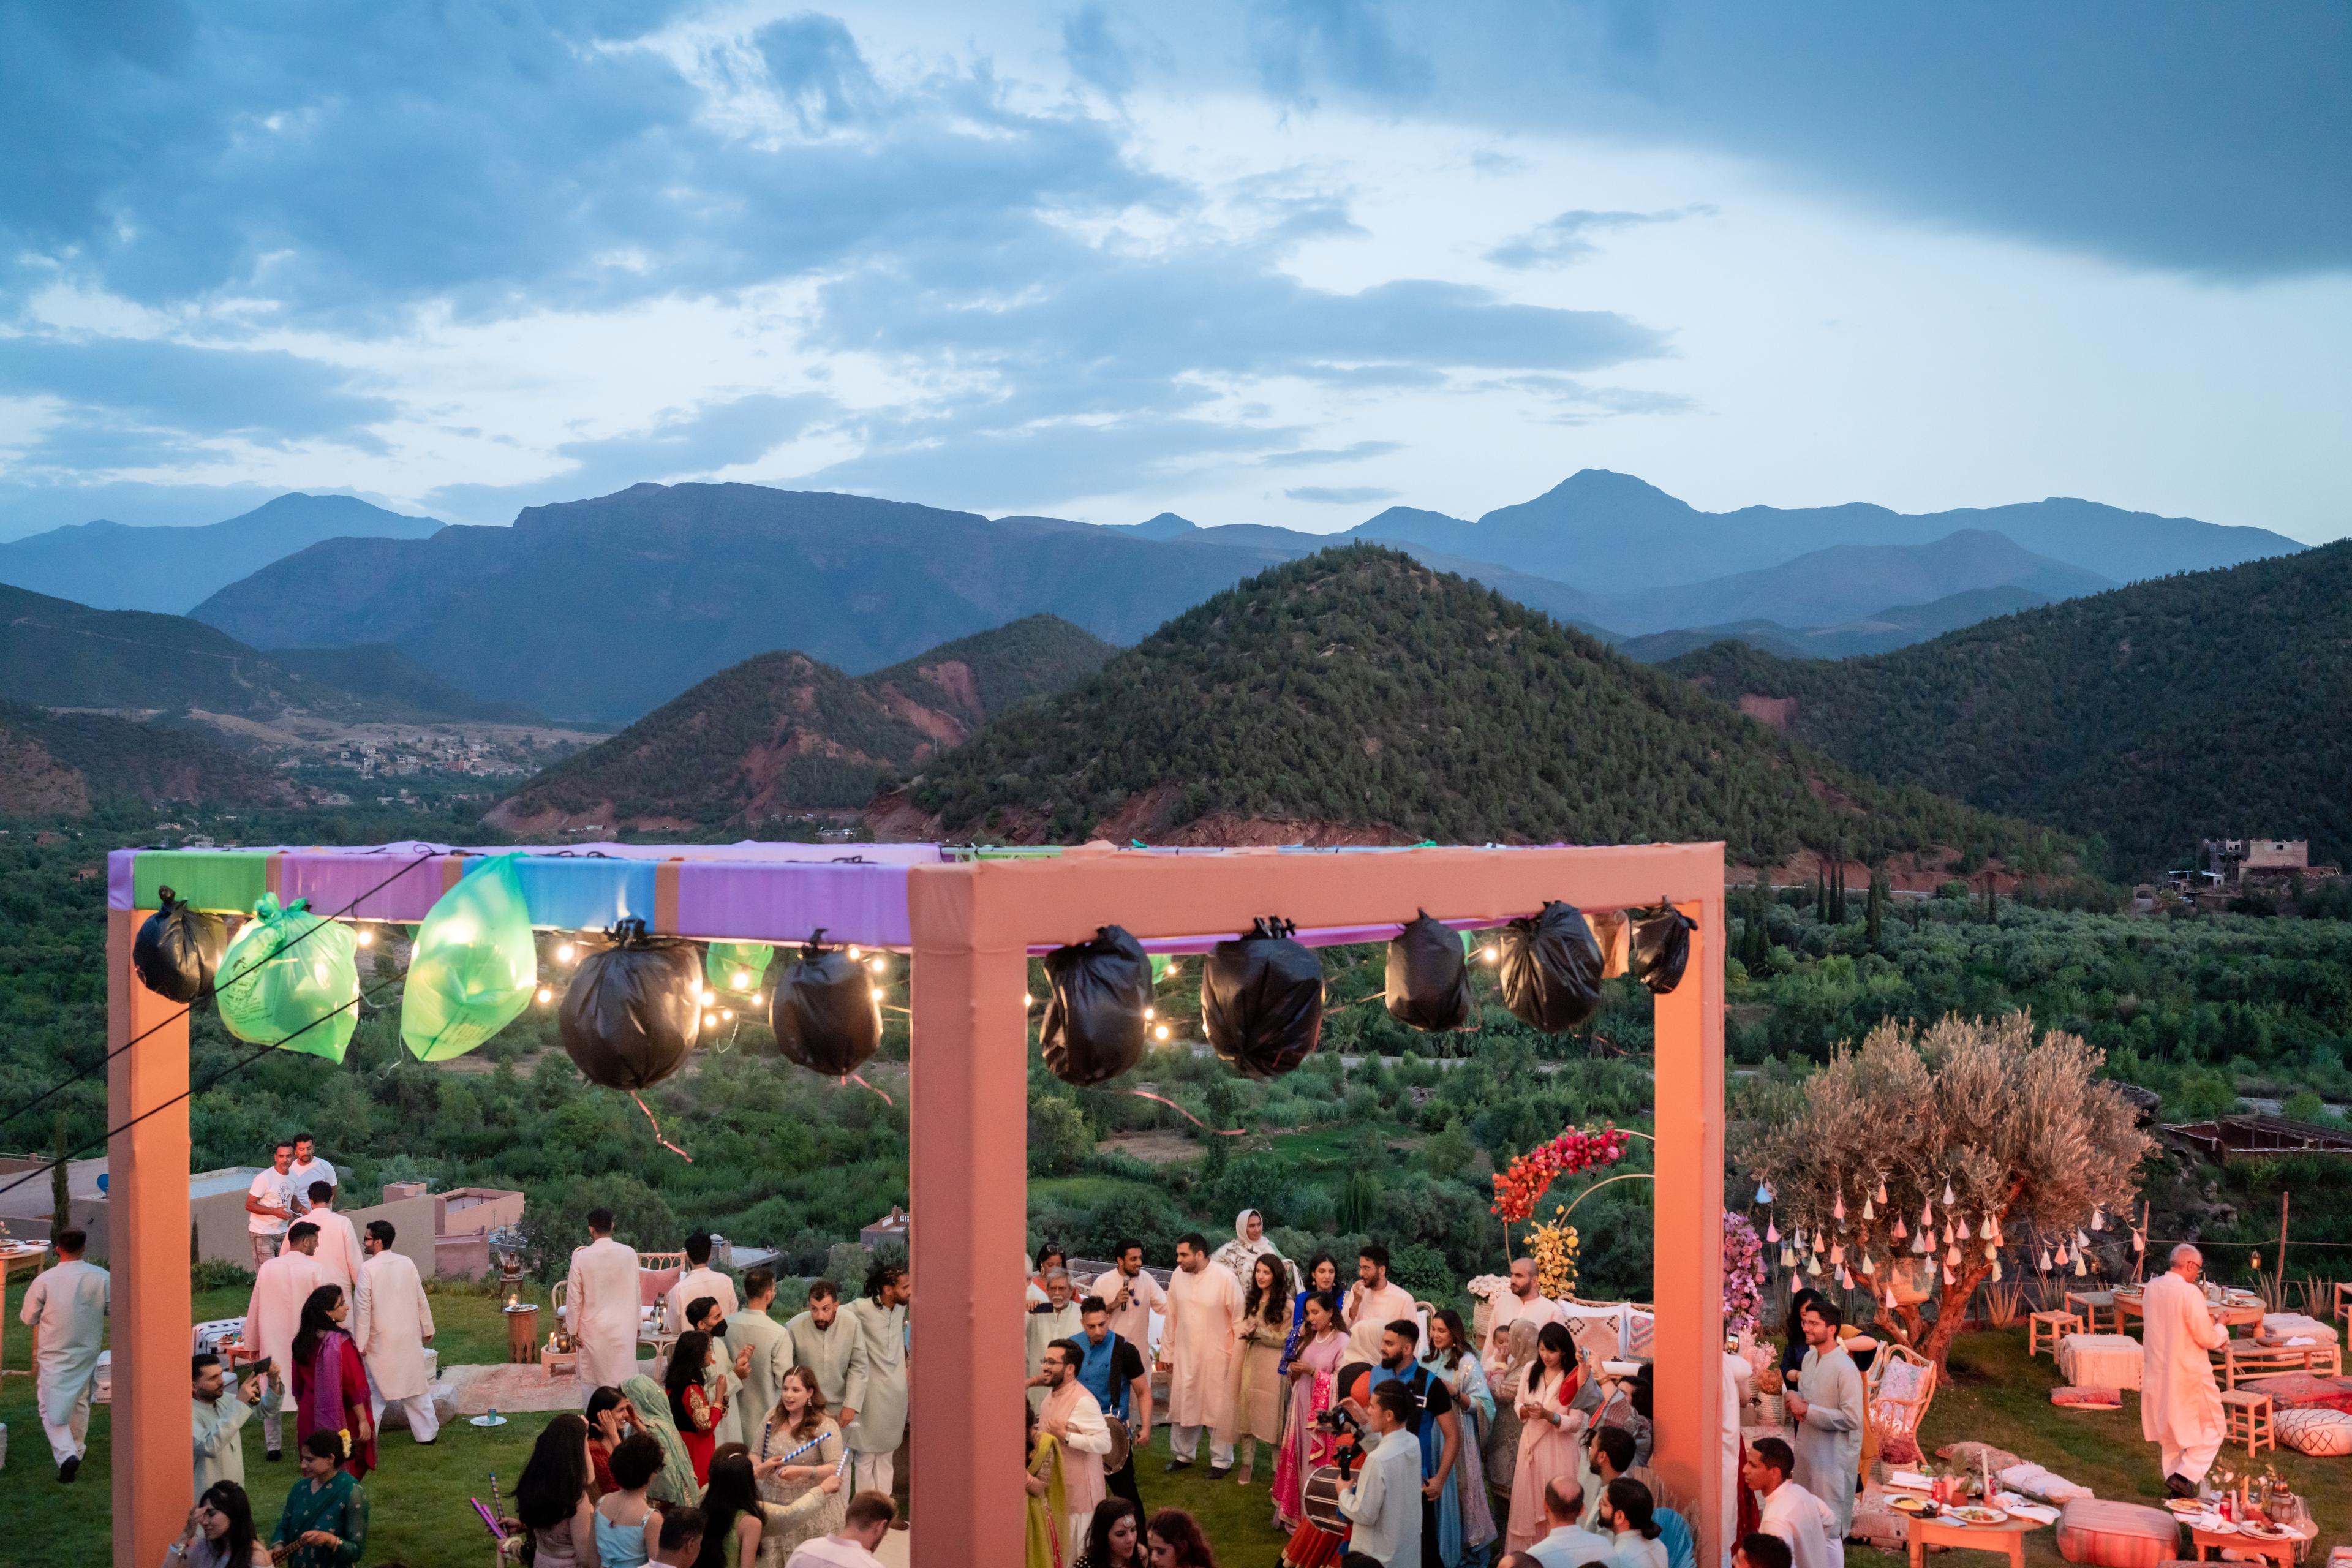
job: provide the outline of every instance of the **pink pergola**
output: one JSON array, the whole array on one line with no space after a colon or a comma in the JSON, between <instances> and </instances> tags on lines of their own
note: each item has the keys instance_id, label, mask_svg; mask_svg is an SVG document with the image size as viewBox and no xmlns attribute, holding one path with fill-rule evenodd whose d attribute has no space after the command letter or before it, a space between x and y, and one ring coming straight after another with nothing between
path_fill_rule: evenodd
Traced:
<instances>
[{"instance_id":1,"label":"pink pergola","mask_svg":"<svg viewBox=\"0 0 2352 1568\"><path fill-rule=\"evenodd\" d=\"M698 939L795 943L824 924L830 941L890 948L911 955L911 1264L917 1293L910 1479L914 1562L930 1564L1013 1562L1023 1531L1022 1452L1011 1437L1022 1398L1028 958L1117 923L1158 952L1201 952L1265 914L1287 917L1312 945L1383 940L1421 910L1454 923L1496 924L1562 900L1588 912L1621 972L1625 928L1614 912L1671 901L1696 922L1686 978L1655 1004L1655 1469L1678 1495L1696 1500L1702 1564L1720 1561L1724 1493L1720 1462L1724 851L1711 844L1600 847L1198 850L1086 848L995 857L915 846L594 846L520 851L534 925L578 931L636 915L653 930ZM131 939L164 884L200 907L244 914L264 890L356 920L415 921L462 873L467 852L404 844L365 850L116 851L109 871L110 1125L126 1127L110 1141L115 1563L149 1568L181 1531L190 1499L191 1414L182 1376L190 1344L188 1048L185 1018L131 975Z\"/></svg>"}]
</instances>

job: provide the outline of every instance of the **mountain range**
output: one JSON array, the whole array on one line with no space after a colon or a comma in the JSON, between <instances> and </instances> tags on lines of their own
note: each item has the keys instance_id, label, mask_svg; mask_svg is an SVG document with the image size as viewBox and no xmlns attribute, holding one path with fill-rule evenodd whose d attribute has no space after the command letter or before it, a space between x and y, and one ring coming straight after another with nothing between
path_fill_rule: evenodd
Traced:
<instances>
[{"instance_id":1,"label":"mountain range","mask_svg":"<svg viewBox=\"0 0 2352 1568\"><path fill-rule=\"evenodd\" d=\"M217 806L286 803L293 795L289 784L269 770L237 755L199 731L89 712L53 713L27 705L0 700L0 816L86 816L95 808L119 801L186 801Z\"/></svg>"},{"instance_id":2,"label":"mountain range","mask_svg":"<svg viewBox=\"0 0 2352 1568\"><path fill-rule=\"evenodd\" d=\"M1684 654L1663 667L1864 773L2105 840L2110 871L2140 877L2190 861L2201 837L2308 837L2315 860L2344 861L2352 846L2352 542L2338 542L2287 556L2147 582L1993 618L1893 652L1836 661L1780 658L1734 641Z\"/></svg>"},{"instance_id":3,"label":"mountain range","mask_svg":"<svg viewBox=\"0 0 2352 1568\"><path fill-rule=\"evenodd\" d=\"M2050 602L2050 596L2025 587L2005 586L1964 590L1921 605L1902 605L1843 624L1806 627L1761 617L1709 626L1682 628L1622 638L1616 645L1620 652L1644 662L1660 662L1722 640L1737 641L1789 658L1841 658L1903 647L1957 628Z\"/></svg>"},{"instance_id":4,"label":"mountain range","mask_svg":"<svg viewBox=\"0 0 2352 1568\"><path fill-rule=\"evenodd\" d=\"M2038 844L2034 830L1916 790L1895 790L1862 777L1585 635L1391 548L1358 543L1270 569L1192 607L1065 691L1017 707L923 768L903 796L877 806L877 821L898 831L1011 842L1074 842L1094 837L1162 842L1614 842L1723 837L1737 860L1778 865L1811 849L1942 867L1952 851L2018 861L2067 849Z\"/></svg>"},{"instance_id":5,"label":"mountain range","mask_svg":"<svg viewBox=\"0 0 2352 1568\"><path fill-rule=\"evenodd\" d=\"M398 514L348 496L289 493L221 523L189 527L131 526L103 521L63 527L0 544L0 582L99 608L185 613L210 595L289 554L325 540L344 537L425 538L445 526L434 519Z\"/></svg>"},{"instance_id":6,"label":"mountain range","mask_svg":"<svg viewBox=\"0 0 2352 1568\"><path fill-rule=\"evenodd\" d=\"M1100 667L1117 650L1089 633L1051 616L1038 615L933 648L913 660L854 679L796 650L762 654L702 681L621 732L543 771L490 812L490 822L511 832L540 835L587 825L656 831L732 826L756 828L774 816L857 807L944 749L960 744L989 720L1035 696L1060 689Z\"/></svg>"}]
</instances>

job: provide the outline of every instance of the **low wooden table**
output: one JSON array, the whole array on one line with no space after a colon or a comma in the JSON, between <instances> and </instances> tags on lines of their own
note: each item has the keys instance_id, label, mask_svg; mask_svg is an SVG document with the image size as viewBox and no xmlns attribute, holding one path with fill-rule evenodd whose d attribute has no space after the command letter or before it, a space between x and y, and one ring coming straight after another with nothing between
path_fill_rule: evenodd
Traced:
<instances>
[{"instance_id":1,"label":"low wooden table","mask_svg":"<svg viewBox=\"0 0 2352 1568\"><path fill-rule=\"evenodd\" d=\"M11 1276L20 1265L38 1275L48 1254L46 1246L32 1245L0 1250L0 1300L4 1300ZM6 1321L14 1317L14 1313L0 1313L0 1363L4 1363ZM33 1375L29 1369L0 1374Z\"/></svg>"},{"instance_id":2,"label":"low wooden table","mask_svg":"<svg viewBox=\"0 0 2352 1568\"><path fill-rule=\"evenodd\" d=\"M1970 1525L1942 1518L1931 1519L1906 1516L1910 1568L1923 1568L1925 1549L1934 1546L2005 1553L2012 1568L2023 1568L2022 1536L2027 1531L2042 1527L2034 1521L2017 1515L1998 1525Z\"/></svg>"},{"instance_id":3,"label":"low wooden table","mask_svg":"<svg viewBox=\"0 0 2352 1568\"><path fill-rule=\"evenodd\" d=\"M510 1363L533 1364L539 1361L537 1321L539 1310L536 1304L520 1304L503 1308L508 1331L509 1360Z\"/></svg>"},{"instance_id":4,"label":"low wooden table","mask_svg":"<svg viewBox=\"0 0 2352 1568\"><path fill-rule=\"evenodd\" d=\"M2251 1550L2276 1562L2283 1568L2293 1568L2304 1546L2316 1535L2316 1524L2305 1524L2308 1534L2300 1533L2278 1540L2265 1540L2250 1537L2235 1531L2213 1532L2184 1522L2193 1542L2198 1560L2205 1561L2210 1552L2226 1549Z\"/></svg>"},{"instance_id":5,"label":"low wooden table","mask_svg":"<svg viewBox=\"0 0 2352 1568\"><path fill-rule=\"evenodd\" d=\"M2227 1304L2209 1309L2214 1321L2226 1328L2250 1325L2259 1327L2267 1312L2265 1305L2259 1300L2250 1302ZM2141 1296L2117 1293L2113 1307L2117 1316L2117 1331L2122 1331L2128 1321L2144 1317L2144 1301Z\"/></svg>"}]
</instances>

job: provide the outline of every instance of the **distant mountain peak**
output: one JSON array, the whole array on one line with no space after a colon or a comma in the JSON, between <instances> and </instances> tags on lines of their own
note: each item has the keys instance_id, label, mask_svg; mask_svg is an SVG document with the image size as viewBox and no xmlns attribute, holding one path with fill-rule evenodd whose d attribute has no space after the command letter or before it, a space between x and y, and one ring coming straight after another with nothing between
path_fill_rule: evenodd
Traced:
<instances>
[{"instance_id":1,"label":"distant mountain peak","mask_svg":"<svg viewBox=\"0 0 2352 1568\"><path fill-rule=\"evenodd\" d=\"M1202 531L1199 525L1170 510L1164 510L1133 527L1133 531L1140 537L1163 540Z\"/></svg>"}]
</instances>

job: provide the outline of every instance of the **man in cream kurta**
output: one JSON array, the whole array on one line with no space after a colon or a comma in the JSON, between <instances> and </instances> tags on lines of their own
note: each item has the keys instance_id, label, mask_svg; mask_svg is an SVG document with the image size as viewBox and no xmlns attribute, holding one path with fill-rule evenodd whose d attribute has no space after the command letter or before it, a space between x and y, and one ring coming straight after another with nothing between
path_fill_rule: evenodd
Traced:
<instances>
[{"instance_id":1,"label":"man in cream kurta","mask_svg":"<svg viewBox=\"0 0 2352 1568\"><path fill-rule=\"evenodd\" d=\"M688 1237L685 1248L687 1266L665 1297L666 1323L674 1331L681 1332L692 1326L688 1322L687 1309L697 1300L708 1297L717 1302L721 1319L731 1316L740 1307L735 1288L729 1276L710 1267L713 1241L707 1233Z\"/></svg>"},{"instance_id":2,"label":"man in cream kurta","mask_svg":"<svg viewBox=\"0 0 2352 1568\"><path fill-rule=\"evenodd\" d=\"M308 1196L310 1205L301 1217L319 1228L318 1243L312 1254L321 1282L341 1285L348 1297L354 1296L367 1254L350 1218L332 1209L334 1188L324 1180L311 1184Z\"/></svg>"},{"instance_id":3,"label":"man in cream kurta","mask_svg":"<svg viewBox=\"0 0 2352 1568\"><path fill-rule=\"evenodd\" d=\"M1795 1480L1831 1510L1841 1540L1850 1531L1859 1475L1859 1460L1864 1434L1864 1387L1861 1373L1837 1339L1843 1314L1838 1307L1825 1300L1810 1301L1799 1317L1808 1345L1795 1392L1786 1398L1788 1415L1795 1426Z\"/></svg>"},{"instance_id":4,"label":"man in cream kurta","mask_svg":"<svg viewBox=\"0 0 2352 1568\"><path fill-rule=\"evenodd\" d=\"M1083 1330L1078 1304L1072 1298L1072 1282L1066 1271L1057 1268L1048 1271L1045 1280L1047 1301L1030 1308L1024 1320L1026 1352L1026 1373L1030 1379L1029 1401L1033 1409L1042 1408L1048 1386L1036 1381L1044 1366L1047 1347L1056 1341L1075 1339Z\"/></svg>"},{"instance_id":5,"label":"man in cream kurta","mask_svg":"<svg viewBox=\"0 0 2352 1568\"><path fill-rule=\"evenodd\" d=\"M381 1434L385 1409L399 1406L415 1442L432 1444L437 1437L437 1421L425 1361L425 1346L436 1333L428 1300L414 1261L392 1248L397 1234L391 1223L378 1219L368 1225L365 1257L349 1328L368 1375L375 1428Z\"/></svg>"},{"instance_id":6,"label":"man in cream kurta","mask_svg":"<svg viewBox=\"0 0 2352 1568\"><path fill-rule=\"evenodd\" d=\"M1079 1380L1077 1371L1082 1351L1072 1340L1065 1338L1047 1345L1040 1371L1031 1378L1031 1393L1041 1395L1039 1427L1058 1439L1064 1450L1063 1467L1068 1561L1075 1562L1084 1552L1095 1510L1107 1495L1104 1458L1112 1447L1111 1436L1099 1404Z\"/></svg>"},{"instance_id":7,"label":"man in cream kurta","mask_svg":"<svg viewBox=\"0 0 2352 1568\"><path fill-rule=\"evenodd\" d=\"M845 1444L852 1456L856 1490L890 1493L895 1477L894 1456L904 1436L908 1407L907 1313L911 1299L911 1277L904 1266L878 1265L868 1275L866 1295L841 1307L841 1323L852 1332L852 1350L846 1376L842 1417Z\"/></svg>"},{"instance_id":8,"label":"man in cream kurta","mask_svg":"<svg viewBox=\"0 0 2352 1568\"><path fill-rule=\"evenodd\" d=\"M793 1344L786 1327L769 1314L777 1291L773 1270L761 1266L746 1272L744 1286L746 1299L741 1309L725 1320L725 1342L740 1361L748 1351L740 1387L717 1428L717 1442L740 1442L757 1453L761 1431L778 1400L782 1377L793 1366Z\"/></svg>"},{"instance_id":9,"label":"man in cream kurta","mask_svg":"<svg viewBox=\"0 0 2352 1568\"><path fill-rule=\"evenodd\" d=\"M609 1209L598 1208L586 1216L592 1242L572 1253L566 1284L568 1329L579 1349L578 1377L584 1399L601 1386L617 1386L636 1373L641 1304L638 1258L632 1248L612 1237L614 1216Z\"/></svg>"},{"instance_id":10,"label":"man in cream kurta","mask_svg":"<svg viewBox=\"0 0 2352 1568\"><path fill-rule=\"evenodd\" d=\"M2143 1364L2140 1403L2143 1436L2159 1445L2160 1461L2168 1489L2175 1496L2192 1497L2216 1458L2224 1436L2222 1407L2208 1352L2227 1342L2227 1329L2215 1321L2200 1285L2203 1261L2197 1248L2183 1243L2172 1249L2169 1271L2147 1284L2143 1300Z\"/></svg>"},{"instance_id":11,"label":"man in cream kurta","mask_svg":"<svg viewBox=\"0 0 2352 1568\"><path fill-rule=\"evenodd\" d=\"M1165 1312L1165 1294L1156 1279L1144 1269L1141 1244L1124 1238L1118 1243L1113 1270L1094 1279L1088 1291L1104 1301L1108 1310L1109 1329L1147 1357L1152 1353L1154 1342L1150 1322L1155 1311Z\"/></svg>"},{"instance_id":12,"label":"man in cream kurta","mask_svg":"<svg viewBox=\"0 0 2352 1568\"><path fill-rule=\"evenodd\" d=\"M218 1355L205 1352L192 1357L192 1415L194 1496L200 1499L210 1487L224 1480L244 1487L246 1479L240 1434L259 1398L258 1379L248 1379L242 1389L227 1382Z\"/></svg>"},{"instance_id":13,"label":"man in cream kurta","mask_svg":"<svg viewBox=\"0 0 2352 1568\"><path fill-rule=\"evenodd\" d=\"M89 1415L110 1300L110 1280L107 1272L83 1260L86 1234L78 1228L60 1229L53 1244L61 1260L31 1281L20 1309L20 1321L37 1328L37 1401L38 1415L63 1483L73 1481L85 1452Z\"/></svg>"},{"instance_id":14,"label":"man in cream kurta","mask_svg":"<svg viewBox=\"0 0 2352 1568\"><path fill-rule=\"evenodd\" d=\"M1169 1371L1170 1472L1188 1468L1194 1460L1202 1431L1210 1432L1212 1442L1211 1479L1221 1479L1232 1467L1234 1456L1234 1364L1244 1312L1244 1295L1238 1279L1211 1258L1205 1239L1195 1233L1178 1241L1178 1266L1166 1294L1164 1325L1158 1363Z\"/></svg>"},{"instance_id":15,"label":"man in cream kurta","mask_svg":"<svg viewBox=\"0 0 2352 1568\"><path fill-rule=\"evenodd\" d=\"M854 1331L841 1322L838 1288L830 1279L820 1279L810 1286L807 1309L789 1319L784 1326L791 1341L791 1364L807 1367L815 1374L817 1383L829 1405L837 1413L845 1395L847 1374L855 1337Z\"/></svg>"},{"instance_id":16,"label":"man in cream kurta","mask_svg":"<svg viewBox=\"0 0 2352 1568\"><path fill-rule=\"evenodd\" d=\"M267 1260L257 1272L243 1330L244 1342L257 1354L268 1359L261 1410L266 1450L274 1457L283 1451L281 1409L291 1399L292 1343L299 1329L301 1308L313 1289L324 1282L312 1257L317 1245L318 1228L308 1221L298 1221L289 1229L285 1251Z\"/></svg>"}]
</instances>

